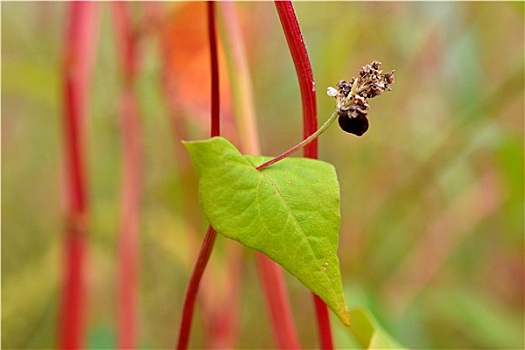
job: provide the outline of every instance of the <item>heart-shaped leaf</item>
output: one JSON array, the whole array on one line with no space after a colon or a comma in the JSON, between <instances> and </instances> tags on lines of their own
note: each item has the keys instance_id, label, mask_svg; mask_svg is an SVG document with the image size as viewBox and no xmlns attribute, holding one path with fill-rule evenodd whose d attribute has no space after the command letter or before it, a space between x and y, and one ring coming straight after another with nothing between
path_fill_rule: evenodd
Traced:
<instances>
[{"instance_id":1,"label":"heart-shaped leaf","mask_svg":"<svg viewBox=\"0 0 525 350\"><path fill-rule=\"evenodd\" d=\"M202 141L183 142L199 172L199 191L201 204L205 214L211 225L217 232L265 254L285 268L325 302L345 324L349 325L349 316L344 298L337 254L340 219L339 206L339 187L335 171L332 165L318 160L303 158L287 158L260 171L254 168L269 158L258 156L244 156L228 141L220 136Z\"/></svg>"}]
</instances>

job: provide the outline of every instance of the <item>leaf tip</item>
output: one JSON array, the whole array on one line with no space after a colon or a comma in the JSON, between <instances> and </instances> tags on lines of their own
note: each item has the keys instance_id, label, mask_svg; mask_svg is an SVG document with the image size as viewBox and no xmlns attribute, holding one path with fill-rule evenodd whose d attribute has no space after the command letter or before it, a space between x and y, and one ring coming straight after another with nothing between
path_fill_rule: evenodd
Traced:
<instances>
[{"instance_id":1,"label":"leaf tip","mask_svg":"<svg viewBox=\"0 0 525 350\"><path fill-rule=\"evenodd\" d=\"M343 309L340 313L339 317L343 323L346 327L350 327L350 314L348 309L346 305L345 305Z\"/></svg>"}]
</instances>

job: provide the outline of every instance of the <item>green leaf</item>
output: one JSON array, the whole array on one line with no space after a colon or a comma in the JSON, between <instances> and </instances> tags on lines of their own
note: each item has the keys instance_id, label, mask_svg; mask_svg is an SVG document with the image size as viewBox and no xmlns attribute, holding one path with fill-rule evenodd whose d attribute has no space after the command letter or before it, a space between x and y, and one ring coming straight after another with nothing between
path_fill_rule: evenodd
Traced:
<instances>
[{"instance_id":1,"label":"green leaf","mask_svg":"<svg viewBox=\"0 0 525 350\"><path fill-rule=\"evenodd\" d=\"M404 349L400 345L389 336L366 310L359 308L350 310L350 317L352 320L350 327L351 332L355 339L363 349Z\"/></svg>"},{"instance_id":2,"label":"green leaf","mask_svg":"<svg viewBox=\"0 0 525 350\"><path fill-rule=\"evenodd\" d=\"M220 136L208 140L188 142L184 143L199 173L199 191L201 204L205 214L211 225L217 232L265 254L295 276L307 287L325 301L329 308L347 325L349 324L348 312L344 298L337 254L340 219L339 206L339 187L335 171L332 165L321 161L303 158L287 158L258 172L255 167L270 158L257 156L244 156L228 141Z\"/></svg>"}]
</instances>

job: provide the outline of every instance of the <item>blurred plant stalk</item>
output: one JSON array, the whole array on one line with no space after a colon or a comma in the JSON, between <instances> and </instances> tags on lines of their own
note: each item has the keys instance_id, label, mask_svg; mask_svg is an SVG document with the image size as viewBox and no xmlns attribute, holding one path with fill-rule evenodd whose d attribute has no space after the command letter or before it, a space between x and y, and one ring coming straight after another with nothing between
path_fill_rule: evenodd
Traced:
<instances>
[{"instance_id":1,"label":"blurred plant stalk","mask_svg":"<svg viewBox=\"0 0 525 350\"><path fill-rule=\"evenodd\" d=\"M93 2L74 2L69 5L67 14L68 20L63 57L63 108L65 163L66 220L64 249L65 249L62 293L58 324L58 348L65 349L80 349L85 348L86 327L85 312L87 308L86 291L86 249L88 217L87 175L86 168L85 135L86 129L89 94L96 42L96 30L98 22L97 5Z\"/></svg>"},{"instance_id":2,"label":"blurred plant stalk","mask_svg":"<svg viewBox=\"0 0 525 350\"><path fill-rule=\"evenodd\" d=\"M122 349L132 349L137 347L139 328L138 323L139 315L138 284L140 259L139 254L140 203L142 192L142 153L140 119L135 87L138 66L137 47L137 33L134 29L130 19L129 3L123 2L116 2L112 4L113 20L117 50L122 79L122 89L120 99L120 126L122 138L122 175L121 184L120 227L118 237L118 256L116 296L117 306L117 348Z\"/></svg>"}]
</instances>

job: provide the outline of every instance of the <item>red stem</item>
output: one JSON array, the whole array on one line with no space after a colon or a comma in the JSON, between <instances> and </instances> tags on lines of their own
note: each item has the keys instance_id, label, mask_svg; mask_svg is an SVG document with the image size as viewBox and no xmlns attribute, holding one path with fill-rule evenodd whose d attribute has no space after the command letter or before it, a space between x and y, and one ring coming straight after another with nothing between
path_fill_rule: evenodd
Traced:
<instances>
[{"instance_id":1,"label":"red stem","mask_svg":"<svg viewBox=\"0 0 525 350\"><path fill-rule=\"evenodd\" d=\"M320 349L334 349L333 340L331 334L330 322L328 309L326 305L323 300L319 298L316 294L312 293L313 298L317 317L317 321L320 337Z\"/></svg>"},{"instance_id":2,"label":"red stem","mask_svg":"<svg viewBox=\"0 0 525 350\"><path fill-rule=\"evenodd\" d=\"M123 141L123 163L121 197L121 223L118 241L117 310L117 347L121 349L131 349L137 347L138 330L138 284L137 280L139 267L138 245L141 186L141 144L140 123L138 104L133 87L136 69L136 41L132 31L128 9L128 4L124 2L117 2L112 5L116 39L123 78L123 90L121 94L121 129Z\"/></svg>"},{"instance_id":3,"label":"red stem","mask_svg":"<svg viewBox=\"0 0 525 350\"><path fill-rule=\"evenodd\" d=\"M188 345L192 319L193 315L196 298L200 282L205 268L209 260L217 234L215 230L210 226L209 226L200 250L199 255L190 280L184 303L183 309L182 320L180 328L178 342L175 349L187 349Z\"/></svg>"},{"instance_id":4,"label":"red stem","mask_svg":"<svg viewBox=\"0 0 525 350\"><path fill-rule=\"evenodd\" d=\"M191 323L194 311L195 302L201 279L205 268L211 255L217 234L213 228L209 226L200 250L198 258L192 274L185 298L178 342L175 349L187 349L191 327ZM211 137L220 136L220 102L218 54L215 14L215 5L213 1L207 1L208 28L210 48L211 80Z\"/></svg>"},{"instance_id":5,"label":"red stem","mask_svg":"<svg viewBox=\"0 0 525 350\"><path fill-rule=\"evenodd\" d=\"M208 1L207 4L208 28L210 51L211 77L211 137L218 136L220 135L220 100L219 77L218 50L216 28L216 24L215 5L214 1Z\"/></svg>"},{"instance_id":6,"label":"red stem","mask_svg":"<svg viewBox=\"0 0 525 350\"><path fill-rule=\"evenodd\" d=\"M305 139L317 130L317 125L315 89L315 84L312 69L308 55L292 3L289 1L275 1L275 3L296 70L299 82L301 94L303 111L303 135ZM321 349L333 349L333 344L332 337L327 307L324 302L314 295ZM304 156L316 159L318 155L318 147L317 138L304 147Z\"/></svg>"},{"instance_id":7,"label":"red stem","mask_svg":"<svg viewBox=\"0 0 525 350\"><path fill-rule=\"evenodd\" d=\"M87 196L87 174L85 169L84 130L92 64L94 56L95 39L94 30L96 22L96 4L91 2L74 2L69 5L69 20L64 55L64 76L63 85L65 154L67 205L66 210L65 249L65 268L63 280L61 304L59 314L58 337L58 347L64 349L80 349L85 347L85 312L86 308L85 287L85 257L86 253L88 201Z\"/></svg>"},{"instance_id":8,"label":"red stem","mask_svg":"<svg viewBox=\"0 0 525 350\"><path fill-rule=\"evenodd\" d=\"M315 91L315 83L309 58L295 13L293 6L291 1L274 1L292 57L299 81L302 101L303 117L303 137L306 138L317 130L317 115ZM317 140L314 140L304 148L304 156L316 159L318 151Z\"/></svg>"}]
</instances>

